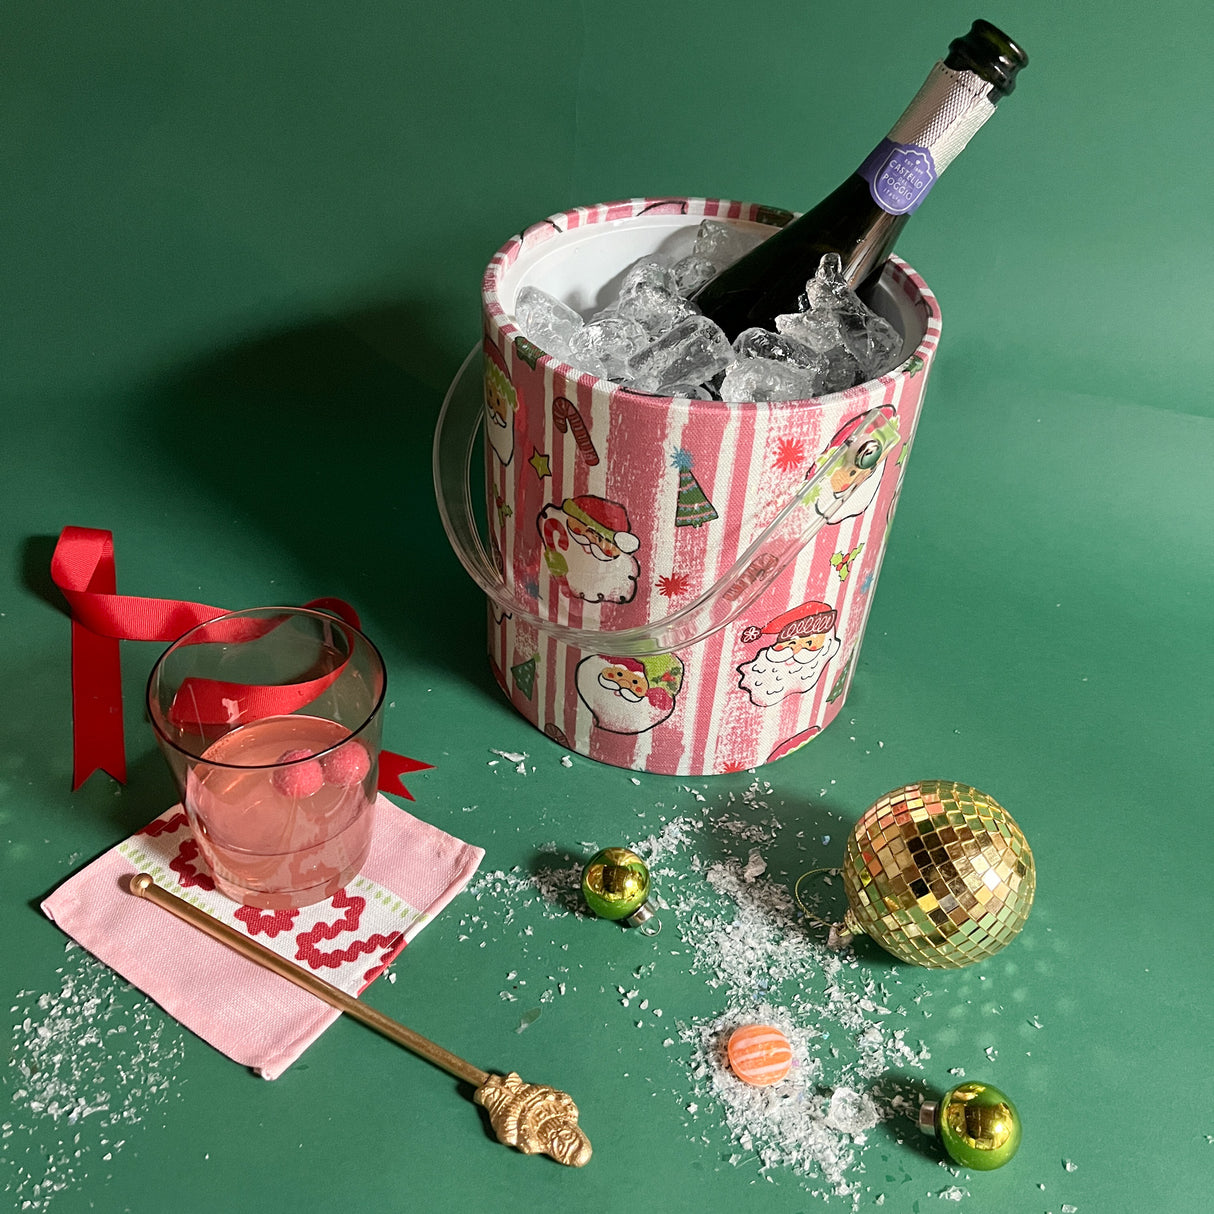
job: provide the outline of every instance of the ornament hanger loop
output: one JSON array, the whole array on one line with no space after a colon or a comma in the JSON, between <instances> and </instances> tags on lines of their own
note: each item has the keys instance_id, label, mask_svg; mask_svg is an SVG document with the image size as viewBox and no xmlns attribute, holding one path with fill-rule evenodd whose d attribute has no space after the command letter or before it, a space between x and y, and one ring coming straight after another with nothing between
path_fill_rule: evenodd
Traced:
<instances>
[{"instance_id":1,"label":"ornament hanger loop","mask_svg":"<svg viewBox=\"0 0 1214 1214\"><path fill-rule=\"evenodd\" d=\"M834 930L839 926L823 919L809 909L802 900L799 892L801 884L806 878L812 877L823 873L838 874L840 869L832 867L821 867L802 874L798 878L794 886L794 899L807 920L816 926Z\"/></svg>"}]
</instances>

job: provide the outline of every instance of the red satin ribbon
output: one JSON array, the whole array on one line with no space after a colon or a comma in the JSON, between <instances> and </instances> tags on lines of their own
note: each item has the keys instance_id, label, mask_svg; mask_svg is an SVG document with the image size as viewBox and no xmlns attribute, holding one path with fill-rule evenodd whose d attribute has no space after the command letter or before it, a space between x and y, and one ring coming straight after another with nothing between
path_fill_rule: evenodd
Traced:
<instances>
[{"instance_id":1,"label":"red satin ribbon","mask_svg":"<svg viewBox=\"0 0 1214 1214\"><path fill-rule=\"evenodd\" d=\"M172 643L192 628L225 613L223 609L193 602L117 595L113 534L107 530L67 526L62 530L51 561L51 578L67 600L72 618L73 760L73 791L99 769L123 784L126 779L119 641L124 639ZM409 772L430 769L431 765L388 751L381 751L379 789L413 800L401 777ZM358 628L359 619L351 606L338 598L323 598L310 601L306 606L327 611ZM288 695L297 707L314 699L332 675L292 688L262 689ZM247 621L235 626L231 640L252 636ZM274 702L281 711L290 711L279 697ZM266 630L264 622L252 626L259 632Z\"/></svg>"}]
</instances>

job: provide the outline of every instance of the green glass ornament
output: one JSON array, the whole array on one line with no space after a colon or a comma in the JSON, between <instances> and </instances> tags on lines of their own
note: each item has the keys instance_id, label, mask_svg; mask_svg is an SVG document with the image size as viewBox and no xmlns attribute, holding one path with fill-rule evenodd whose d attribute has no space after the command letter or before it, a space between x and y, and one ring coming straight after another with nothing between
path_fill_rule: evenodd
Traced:
<instances>
[{"instance_id":1,"label":"green glass ornament","mask_svg":"<svg viewBox=\"0 0 1214 1214\"><path fill-rule=\"evenodd\" d=\"M1021 1120L1013 1102L995 1086L979 1082L967 1082L948 1090L940 1101L924 1101L920 1108L918 1122L924 1133L938 1137L953 1160L962 1166L975 1170L993 1170L1009 1162L1019 1148L1021 1137Z\"/></svg>"},{"instance_id":2,"label":"green glass ornament","mask_svg":"<svg viewBox=\"0 0 1214 1214\"><path fill-rule=\"evenodd\" d=\"M582 893L587 904L598 917L614 921L622 921L629 926L644 926L650 934L655 934L661 927L647 901L650 893L650 875L647 867L638 855L624 847L610 847L597 852L586 865L582 874Z\"/></svg>"}]
</instances>

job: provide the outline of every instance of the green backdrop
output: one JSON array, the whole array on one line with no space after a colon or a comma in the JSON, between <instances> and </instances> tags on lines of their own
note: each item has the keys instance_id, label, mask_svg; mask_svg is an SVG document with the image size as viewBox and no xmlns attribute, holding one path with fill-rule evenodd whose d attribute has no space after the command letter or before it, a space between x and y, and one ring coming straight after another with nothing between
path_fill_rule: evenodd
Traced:
<instances>
[{"instance_id":1,"label":"green backdrop","mask_svg":"<svg viewBox=\"0 0 1214 1214\"><path fill-rule=\"evenodd\" d=\"M719 956L728 911L704 875L760 846L776 888L839 858L850 825L880 793L926 775L967 781L998 796L1023 826L1038 859L1038 902L1020 939L972 971L908 972L865 945L831 981L848 1006L875 994L917 1054L873 1080L884 1099L944 1090L961 1074L997 1083L1017 1100L1026 1130L1021 1154L999 1173L954 1172L896 1111L847 1152L858 1207L904 1213L952 1206L1025 1212L1207 1210L1212 1164L1209 764L1212 589L1208 63L1214 18L1190 4L933 3L699 4L215 3L14 4L0 18L1 459L0 864L9 1047L0 1155L13 1208L84 1210L470 1209L476 1205L684 1210L751 1201L781 1212L852 1206L813 1170L762 1162L763 1131L744 1143L695 1063L697 1034L732 1006L769 999L819 1028L825 1080L856 1049L815 971L812 931L788 981L729 989L697 963ZM531 221L578 203L678 191L805 207L847 174L895 119L934 59L978 15L1004 26L1032 57L1014 96L950 171L899 246L941 299L944 336L852 694L840 720L807 748L758 772L692 780L640 776L572 758L523 723L497 693L483 655L484 605L445 544L430 485L429 438L447 385L478 336L478 277L498 244ZM237 606L338 595L355 603L391 669L385 744L434 766L410 778L417 815L487 849L482 877L413 943L366 1000L487 1069L512 1068L573 1093L596 1156L577 1173L499 1147L455 1081L353 1023L338 1022L279 1080L268 1084L224 1058L76 950L37 905L60 881L167 807L174 794L137 702L156 646L125 643L129 781L98 774L72 794L68 617L47 570L54 536L67 524L114 530L120 591ZM579 914L566 875L598 846L641 842L676 822L686 831L655 871L666 928L653 940ZM495 751L528 754L522 775Z\"/></svg>"}]
</instances>

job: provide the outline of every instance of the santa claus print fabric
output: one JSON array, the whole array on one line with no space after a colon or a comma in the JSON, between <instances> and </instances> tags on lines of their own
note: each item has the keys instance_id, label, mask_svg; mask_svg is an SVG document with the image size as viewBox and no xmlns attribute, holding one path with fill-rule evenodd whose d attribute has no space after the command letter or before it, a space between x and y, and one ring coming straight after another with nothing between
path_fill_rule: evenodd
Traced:
<instances>
[{"instance_id":1,"label":"santa claus print fabric","mask_svg":"<svg viewBox=\"0 0 1214 1214\"><path fill-rule=\"evenodd\" d=\"M844 705L940 329L936 302L921 279L896 259L888 273L905 312L924 332L895 373L814 402L732 404L630 393L589 375L576 376L531 344L512 323L508 306L521 282L552 289L543 276L562 263L550 250L575 238L583 256L589 229L601 223L615 242L629 221L696 225L702 217L754 219L760 209L702 199L669 199L581 209L534 226L500 252L486 273L484 358L487 496L490 550L518 611L490 603L489 648L495 676L514 706L545 733L582 754L619 766L670 774L705 774L749 768L797 749L828 724ZM714 634L669 653L634 655L611 652L612 631L651 625L717 587L748 548L863 424L866 434L853 456L831 471L809 505L824 523L818 533L739 617ZM546 623L602 633L602 643L593 650L573 648L544 627ZM630 241L619 269L647 250Z\"/></svg>"}]
</instances>

